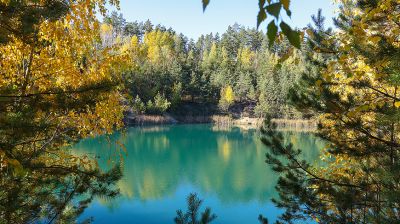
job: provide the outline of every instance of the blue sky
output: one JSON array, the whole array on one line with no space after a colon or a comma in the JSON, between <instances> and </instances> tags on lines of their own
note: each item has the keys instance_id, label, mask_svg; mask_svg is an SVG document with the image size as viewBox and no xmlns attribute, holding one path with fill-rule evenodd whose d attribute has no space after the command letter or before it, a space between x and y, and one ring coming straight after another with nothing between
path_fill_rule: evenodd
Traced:
<instances>
[{"instance_id":1,"label":"blue sky","mask_svg":"<svg viewBox=\"0 0 400 224\"><path fill-rule=\"evenodd\" d=\"M258 0L212 0L204 13L203 13L201 0L120 0L120 11L128 21L143 21L150 19L153 24L161 24L167 27L171 27L178 32L182 33L191 38L198 38L201 34L214 33L218 32L223 33L228 27L236 22L247 27L256 27L256 16L258 12ZM292 19L287 18L284 20L293 26L302 28L311 22L311 15L314 14L321 8L325 17L330 18L334 16L334 11L335 7L330 0L291 0ZM266 30L267 22L260 25L260 29ZM332 19L327 19L326 25L332 26Z\"/></svg>"}]
</instances>

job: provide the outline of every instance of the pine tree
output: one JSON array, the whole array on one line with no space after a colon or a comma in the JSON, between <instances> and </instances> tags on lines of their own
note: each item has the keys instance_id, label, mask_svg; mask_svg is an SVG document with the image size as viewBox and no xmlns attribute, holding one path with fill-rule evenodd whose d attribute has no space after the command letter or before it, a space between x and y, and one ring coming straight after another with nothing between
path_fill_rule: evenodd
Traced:
<instances>
[{"instance_id":1,"label":"pine tree","mask_svg":"<svg viewBox=\"0 0 400 224\"><path fill-rule=\"evenodd\" d=\"M314 220L321 223L399 223L400 179L398 174L400 167L399 123L400 107L398 92L400 68L398 61L400 53L398 38L399 27L398 18L400 6L398 1L374 0L360 0L356 1L341 1L340 14L335 22L339 31L325 30L321 13L313 17L316 27L308 29L308 59L312 65L301 81L291 92L291 100L298 109L319 114L319 122L318 135L328 142L321 155L326 164L319 166L299 159L301 149L296 149L290 144L284 145L282 135L274 131L273 125L267 125L263 131L264 135L263 142L271 148L267 154L267 162L272 165L274 170L281 174L277 187L280 197L275 203L286 210L277 223L293 223L297 220Z\"/></svg>"},{"instance_id":2,"label":"pine tree","mask_svg":"<svg viewBox=\"0 0 400 224\"><path fill-rule=\"evenodd\" d=\"M178 224L208 224L215 220L217 216L211 212L211 209L207 207L204 212L201 213L201 217L199 219L199 210L203 201L198 198L197 194L193 193L191 193L187 198L187 205L188 209L185 213L181 210L177 210L177 215L174 219L175 223Z\"/></svg>"}]
</instances>

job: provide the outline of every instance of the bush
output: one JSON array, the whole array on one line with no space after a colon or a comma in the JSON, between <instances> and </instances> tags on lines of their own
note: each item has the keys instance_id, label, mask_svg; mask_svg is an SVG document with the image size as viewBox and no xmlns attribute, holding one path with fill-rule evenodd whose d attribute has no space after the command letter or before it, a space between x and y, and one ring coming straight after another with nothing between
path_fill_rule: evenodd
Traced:
<instances>
[{"instance_id":1,"label":"bush","mask_svg":"<svg viewBox=\"0 0 400 224\"><path fill-rule=\"evenodd\" d=\"M137 114L142 114L146 111L146 107L145 105L138 95L137 94L131 105L132 107L133 112Z\"/></svg>"},{"instance_id":2,"label":"bush","mask_svg":"<svg viewBox=\"0 0 400 224\"><path fill-rule=\"evenodd\" d=\"M166 98L159 93L157 93L153 100L149 100L146 105L146 112L149 114L162 114L166 111L167 111L171 104Z\"/></svg>"}]
</instances>

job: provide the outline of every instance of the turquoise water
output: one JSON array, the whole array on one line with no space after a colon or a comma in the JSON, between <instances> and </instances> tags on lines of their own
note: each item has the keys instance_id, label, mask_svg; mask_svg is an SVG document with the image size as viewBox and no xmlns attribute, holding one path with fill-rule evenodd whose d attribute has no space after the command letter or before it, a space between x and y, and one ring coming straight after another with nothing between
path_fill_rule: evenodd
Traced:
<instances>
[{"instance_id":1,"label":"turquoise water","mask_svg":"<svg viewBox=\"0 0 400 224\"><path fill-rule=\"evenodd\" d=\"M236 128L222 130L209 125L176 125L170 126L131 128L122 133L116 133L108 140L104 137L84 140L73 147L80 153L86 153L98 157L100 166L104 169L111 167L114 162L121 160L124 170L124 176L118 183L121 193L119 197L114 199L96 198L80 218L84 219L90 217L94 217L94 223L172 223L177 209L186 210L186 198L190 192L196 192L203 201L203 205L211 208L218 217L213 223L258 223L257 218L261 213L272 221L282 212L274 206L270 199L277 196L274 186L278 178L276 173L272 172L264 160L266 149L259 139L259 134L253 130L244 130ZM321 141L307 133L294 133L286 132L285 137L297 147L304 149L304 157L310 161L317 161L319 148L323 146ZM125 149L120 147L119 142L124 145Z\"/></svg>"}]
</instances>

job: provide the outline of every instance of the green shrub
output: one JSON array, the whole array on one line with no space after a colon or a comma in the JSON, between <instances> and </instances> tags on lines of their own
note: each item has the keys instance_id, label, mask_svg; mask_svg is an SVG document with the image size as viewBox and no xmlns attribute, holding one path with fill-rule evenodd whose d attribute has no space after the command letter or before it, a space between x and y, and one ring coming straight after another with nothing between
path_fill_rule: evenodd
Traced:
<instances>
[{"instance_id":1,"label":"green shrub","mask_svg":"<svg viewBox=\"0 0 400 224\"><path fill-rule=\"evenodd\" d=\"M169 108L171 104L164 96L159 93L157 93L153 100L149 100L146 105L146 112L149 114L162 114L169 109Z\"/></svg>"},{"instance_id":2,"label":"green shrub","mask_svg":"<svg viewBox=\"0 0 400 224\"><path fill-rule=\"evenodd\" d=\"M137 114L142 114L146 111L146 107L144 103L137 94L131 105L132 107L133 112Z\"/></svg>"}]
</instances>

